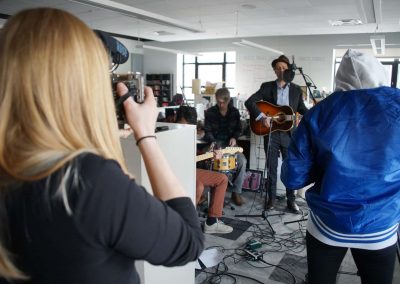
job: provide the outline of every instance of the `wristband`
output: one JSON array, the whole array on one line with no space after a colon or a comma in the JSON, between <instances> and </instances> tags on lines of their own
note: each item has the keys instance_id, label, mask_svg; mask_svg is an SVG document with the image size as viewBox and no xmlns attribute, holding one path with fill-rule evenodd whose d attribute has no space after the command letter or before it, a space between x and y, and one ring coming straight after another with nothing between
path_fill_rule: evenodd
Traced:
<instances>
[{"instance_id":1,"label":"wristband","mask_svg":"<svg viewBox=\"0 0 400 284\"><path fill-rule=\"evenodd\" d=\"M152 138L156 139L158 138L154 135L147 135L149 136L144 136L140 138L136 141L136 146L138 146L141 141L147 138Z\"/></svg>"}]
</instances>

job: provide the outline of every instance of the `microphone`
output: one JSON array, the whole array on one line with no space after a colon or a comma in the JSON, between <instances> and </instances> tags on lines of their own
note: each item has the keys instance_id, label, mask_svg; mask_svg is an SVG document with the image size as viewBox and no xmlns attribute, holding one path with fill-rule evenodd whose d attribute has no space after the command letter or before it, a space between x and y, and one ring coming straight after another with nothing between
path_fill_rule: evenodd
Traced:
<instances>
[{"instance_id":1,"label":"microphone","mask_svg":"<svg viewBox=\"0 0 400 284\"><path fill-rule=\"evenodd\" d=\"M294 58L296 57L292 56L292 60L291 69L294 71L298 69L295 63L295 62Z\"/></svg>"},{"instance_id":2,"label":"microphone","mask_svg":"<svg viewBox=\"0 0 400 284\"><path fill-rule=\"evenodd\" d=\"M117 65L125 63L128 59L129 57L129 53L126 47L119 41L105 32L100 30L93 30L96 34L101 40L106 49L110 54L111 55L112 63L113 63Z\"/></svg>"},{"instance_id":3,"label":"microphone","mask_svg":"<svg viewBox=\"0 0 400 284\"><path fill-rule=\"evenodd\" d=\"M292 82L295 76L295 70L297 70L298 69L294 61L294 56L292 56L292 64L289 64L289 68L288 69L284 71L283 76L283 80L287 83L288 83Z\"/></svg>"}]
</instances>

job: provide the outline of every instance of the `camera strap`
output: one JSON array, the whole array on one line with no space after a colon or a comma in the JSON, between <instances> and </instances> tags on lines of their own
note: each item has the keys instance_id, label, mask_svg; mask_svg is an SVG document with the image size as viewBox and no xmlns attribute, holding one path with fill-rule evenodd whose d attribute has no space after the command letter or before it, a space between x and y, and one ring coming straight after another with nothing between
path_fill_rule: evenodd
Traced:
<instances>
[{"instance_id":1,"label":"camera strap","mask_svg":"<svg viewBox=\"0 0 400 284\"><path fill-rule=\"evenodd\" d=\"M135 92L136 94L135 90L130 90L129 92L122 96L118 98L118 99L115 104L117 112L118 112L124 115L125 117L125 110L124 112L123 102L129 98L130 97L132 97L134 100Z\"/></svg>"},{"instance_id":2,"label":"camera strap","mask_svg":"<svg viewBox=\"0 0 400 284\"><path fill-rule=\"evenodd\" d=\"M135 90L132 90L130 91L124 95L119 97L117 101L116 102L116 106L117 108L121 108L124 101L128 99L130 97L132 97L134 100Z\"/></svg>"}]
</instances>

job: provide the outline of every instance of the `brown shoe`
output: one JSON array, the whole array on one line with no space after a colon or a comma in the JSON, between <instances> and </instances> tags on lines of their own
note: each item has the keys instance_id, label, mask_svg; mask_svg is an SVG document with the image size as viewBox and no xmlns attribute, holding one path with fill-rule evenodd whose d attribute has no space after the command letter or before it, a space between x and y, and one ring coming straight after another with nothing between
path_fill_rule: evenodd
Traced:
<instances>
[{"instance_id":1,"label":"brown shoe","mask_svg":"<svg viewBox=\"0 0 400 284\"><path fill-rule=\"evenodd\" d=\"M244 202L242 198L239 193L237 193L233 192L231 197L234 203L238 206L244 205L243 204Z\"/></svg>"}]
</instances>

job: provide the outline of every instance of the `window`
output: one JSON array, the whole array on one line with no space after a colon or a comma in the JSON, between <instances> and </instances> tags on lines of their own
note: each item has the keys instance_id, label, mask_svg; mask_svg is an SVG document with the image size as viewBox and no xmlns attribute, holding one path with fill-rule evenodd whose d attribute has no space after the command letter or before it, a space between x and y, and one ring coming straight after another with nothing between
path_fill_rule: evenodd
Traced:
<instances>
[{"instance_id":1,"label":"window","mask_svg":"<svg viewBox=\"0 0 400 284\"><path fill-rule=\"evenodd\" d=\"M222 86L229 88L232 96L235 92L236 82L236 70L235 66L236 56L236 52L213 52L205 53L201 56L185 55L180 55L182 59L177 62L182 62L182 84L180 87L187 100L192 101L194 100L194 96L192 92L192 79L200 79L202 87L204 87L207 81L214 83L222 83Z\"/></svg>"}]
</instances>

